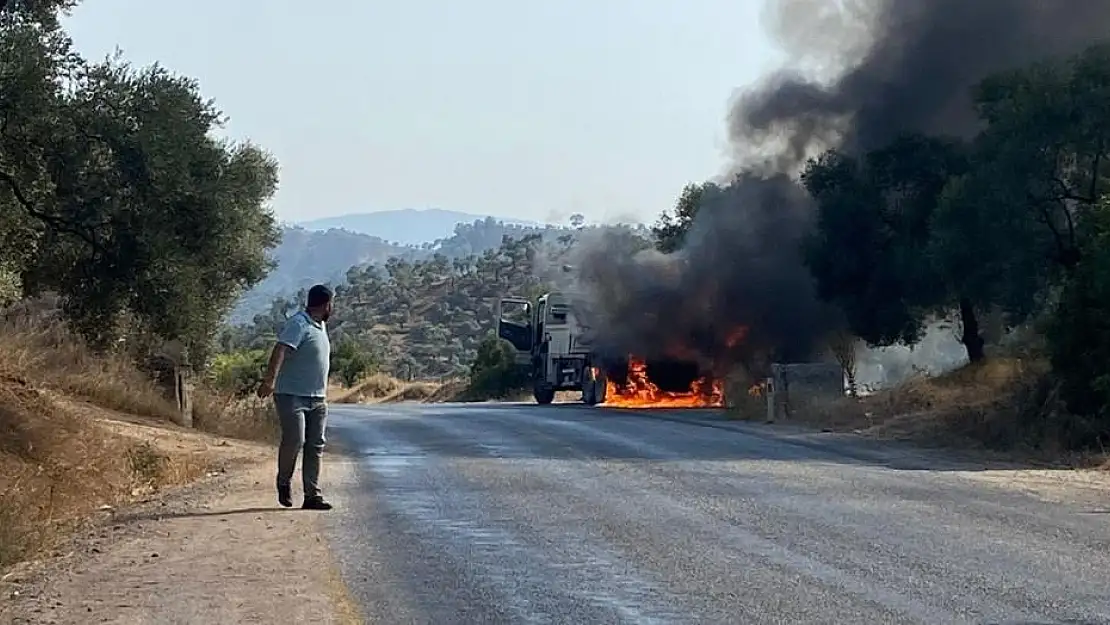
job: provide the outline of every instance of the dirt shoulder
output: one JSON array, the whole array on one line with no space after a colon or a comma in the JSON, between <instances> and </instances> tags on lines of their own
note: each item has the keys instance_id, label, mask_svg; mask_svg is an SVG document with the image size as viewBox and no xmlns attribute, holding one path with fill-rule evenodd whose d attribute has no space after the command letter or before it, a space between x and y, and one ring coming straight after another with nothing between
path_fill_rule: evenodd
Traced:
<instances>
[{"instance_id":1,"label":"dirt shoulder","mask_svg":"<svg viewBox=\"0 0 1110 625\"><path fill-rule=\"evenodd\" d=\"M163 428L140 419L105 418L105 425L119 434L147 440L163 449L206 454L212 468L202 480L185 487L148 496L135 506L101 510L84 531L46 559L17 567L0 579L0 624L133 623L261 623L276 622L361 623L340 581L319 524L321 514L277 507L272 486L274 466L271 447L219 439L185 429Z\"/></svg>"},{"instance_id":2,"label":"dirt shoulder","mask_svg":"<svg viewBox=\"0 0 1110 625\"><path fill-rule=\"evenodd\" d=\"M694 423L704 426L738 430L750 435L764 436L782 442L819 448L833 454L841 454L881 466L895 466L904 470L935 471L989 488L1016 491L1053 503L1068 504L1099 511L1107 510L1107 496L1110 492L1110 461L1100 464L1089 458L1051 463L1042 458L1031 458L1018 453L1003 453L964 447L921 446L910 440L884 437L869 431L841 432L824 430L808 422L769 423L733 420L727 413L719 411L660 410L635 412L643 417Z\"/></svg>"}]
</instances>

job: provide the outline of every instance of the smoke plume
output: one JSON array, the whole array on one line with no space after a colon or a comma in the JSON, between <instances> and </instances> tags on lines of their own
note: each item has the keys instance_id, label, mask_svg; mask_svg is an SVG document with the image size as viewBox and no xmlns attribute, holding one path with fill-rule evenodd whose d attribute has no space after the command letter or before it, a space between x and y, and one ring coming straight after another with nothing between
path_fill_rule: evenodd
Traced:
<instances>
[{"instance_id":1,"label":"smoke plume","mask_svg":"<svg viewBox=\"0 0 1110 625\"><path fill-rule=\"evenodd\" d=\"M724 369L739 363L750 366L764 353L780 361L813 358L836 317L816 299L809 274L802 264L799 243L811 227L812 205L796 179L806 159L831 146L858 152L880 147L906 131L969 137L978 127L970 99L970 87L989 74L1080 49L1110 34L1110 0L781 0L769 3L766 14L772 32L794 59L833 74L823 80L784 70L764 78L737 98L727 120L736 159L730 183L707 194L682 250L668 257L651 251L633 253L612 239L584 247L575 263L592 312L598 346L617 354L696 359L705 365Z\"/></svg>"}]
</instances>

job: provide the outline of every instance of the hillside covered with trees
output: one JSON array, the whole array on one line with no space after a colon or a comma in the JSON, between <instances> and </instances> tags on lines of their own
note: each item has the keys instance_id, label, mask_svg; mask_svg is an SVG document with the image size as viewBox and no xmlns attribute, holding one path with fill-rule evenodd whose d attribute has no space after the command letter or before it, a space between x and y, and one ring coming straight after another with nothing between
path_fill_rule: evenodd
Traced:
<instances>
[{"instance_id":1,"label":"hillside covered with trees","mask_svg":"<svg viewBox=\"0 0 1110 625\"><path fill-rule=\"evenodd\" d=\"M349 214L312 219L298 225L310 231L326 231L336 229L375 236L398 245L420 247L426 243L452 237L458 225L490 220L509 224L533 227L543 227L540 223L527 220L521 220L433 208L416 209L408 208Z\"/></svg>"},{"instance_id":2,"label":"hillside covered with trees","mask_svg":"<svg viewBox=\"0 0 1110 625\"><path fill-rule=\"evenodd\" d=\"M456 224L451 236L428 241L419 245L400 245L378 237L337 228L319 232L299 227L285 227L281 231L279 244L267 255L272 268L264 279L241 296L227 321L234 326L249 323L256 314L264 313L275 299L282 299L320 282L338 284L342 282L351 268L384 267L387 260L394 257L411 261L426 260L438 253L454 260L497 248L505 236L519 238L533 234L555 232L560 229L550 226L533 226L510 223L488 217L474 222Z\"/></svg>"},{"instance_id":3,"label":"hillside covered with trees","mask_svg":"<svg viewBox=\"0 0 1110 625\"><path fill-rule=\"evenodd\" d=\"M498 300L507 294L535 296L552 286L549 279L561 271L560 263L569 256L576 240L584 232L607 229L637 233L646 238L649 233L642 227L609 226L585 228L576 220L578 227L533 229L487 221L459 225L453 238L441 241L418 257L395 256L382 265L353 267L337 286L337 306L331 324L337 342L358 345L358 349L372 355L374 368L407 380L440 378L465 375L478 352L481 343L495 328ZM224 334L224 349L254 349L259 358L283 321L303 298L303 292L274 300L267 312L256 316L252 323L229 330Z\"/></svg>"},{"instance_id":4,"label":"hillside covered with trees","mask_svg":"<svg viewBox=\"0 0 1110 625\"><path fill-rule=\"evenodd\" d=\"M267 255L272 268L265 278L239 298L228 319L233 325L249 322L255 314L265 310L274 299L296 292L318 282L340 282L351 267L383 263L390 257L407 255L415 250L390 243L378 237L341 230L313 231L297 227L283 227L280 233L280 242Z\"/></svg>"}]
</instances>

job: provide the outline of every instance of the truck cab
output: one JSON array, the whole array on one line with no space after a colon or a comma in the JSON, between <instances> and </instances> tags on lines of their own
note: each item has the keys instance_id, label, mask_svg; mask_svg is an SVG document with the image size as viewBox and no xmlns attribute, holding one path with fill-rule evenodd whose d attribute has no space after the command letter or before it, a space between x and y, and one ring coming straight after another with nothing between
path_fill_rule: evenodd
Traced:
<instances>
[{"instance_id":1,"label":"truck cab","mask_svg":"<svg viewBox=\"0 0 1110 625\"><path fill-rule=\"evenodd\" d=\"M565 294L551 291L533 301L518 297L508 297L499 301L498 336L512 345L515 351L517 364L529 368L533 381L533 392L538 404L552 403L556 391L582 390L585 403L592 404L604 402L605 384L598 368L593 366L590 345L585 327Z\"/></svg>"}]
</instances>

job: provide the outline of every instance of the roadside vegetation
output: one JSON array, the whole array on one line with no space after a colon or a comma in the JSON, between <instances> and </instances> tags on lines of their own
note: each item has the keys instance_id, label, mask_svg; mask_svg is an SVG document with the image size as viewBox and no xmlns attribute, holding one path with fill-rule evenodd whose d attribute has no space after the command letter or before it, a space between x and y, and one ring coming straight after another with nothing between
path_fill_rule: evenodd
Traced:
<instances>
[{"instance_id":1,"label":"roadside vegetation","mask_svg":"<svg viewBox=\"0 0 1110 625\"><path fill-rule=\"evenodd\" d=\"M171 428L181 418L176 406L130 355L97 353L59 322L10 311L0 323L0 339L5 347L0 363L0 497L6 503L0 510L0 570L51 548L86 515L106 506L115 506L150 494L164 487L186 483L204 474L211 466L209 457L114 430L111 425L134 418ZM211 417L249 437L268 437L266 424L243 411L224 407ZM199 397L216 406L219 396L198 392Z\"/></svg>"},{"instance_id":2,"label":"roadside vegetation","mask_svg":"<svg viewBox=\"0 0 1110 625\"><path fill-rule=\"evenodd\" d=\"M209 463L207 456L153 443L120 425L134 419L170 428L183 419L173 395L156 381L156 362L167 360L198 381L193 400L195 426L223 435L260 439L272 438L273 422L261 406L204 379L219 323L244 289L262 279L269 267L266 255L279 236L268 202L277 184L277 163L258 146L215 138L224 117L190 79L158 66L136 68L120 56L96 61L77 55L58 18L76 3L69 0L15 0L0 4L0 343L0 523L0 569L48 549L85 515L203 475Z\"/></svg>"},{"instance_id":3,"label":"roadside vegetation","mask_svg":"<svg viewBox=\"0 0 1110 625\"><path fill-rule=\"evenodd\" d=\"M1110 360L1110 334L1106 330L1110 261L1106 235L1110 221L1107 126L1110 97L1110 46L1095 46L1071 57L1055 58L985 78L971 93L983 130L966 142L943 137L907 136L864 156L831 151L811 162L802 179L818 205L818 226L806 251L821 294L844 311L850 331L871 346L919 341L928 322L948 314L957 322L969 364L966 370L897 391L895 397L915 400L908 408L935 403L945 408L935 418L947 428L990 445L1102 451L1110 431ZM987 315L1000 319L1004 335L1022 332L1023 340L1008 346L988 344L983 325Z\"/></svg>"},{"instance_id":4,"label":"roadside vegetation","mask_svg":"<svg viewBox=\"0 0 1110 625\"><path fill-rule=\"evenodd\" d=\"M810 161L801 178L817 208L817 224L804 249L821 297L837 306L860 346L916 345L929 324L949 319L957 329L968 363L963 369L931 379L918 376L898 388L869 397L794 411L798 418L948 442L967 440L990 447L1103 452L1110 432L1110 335L1105 321L1110 303L1110 240L1107 167L1110 89L1110 46L1095 46L1072 56L1052 59L984 78L970 93L983 129L968 141L942 136L907 135L864 155L831 150ZM999 330L989 336L987 319Z\"/></svg>"}]
</instances>

